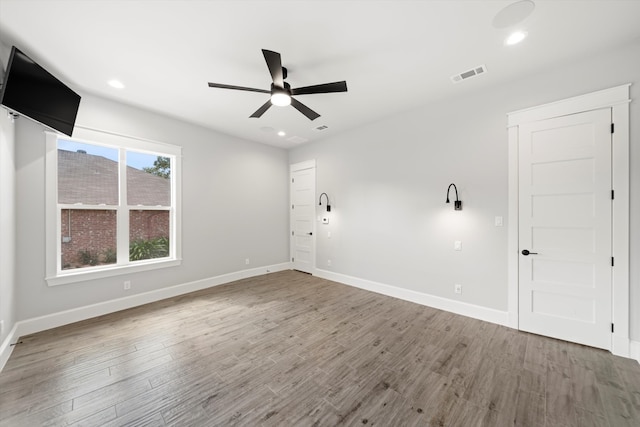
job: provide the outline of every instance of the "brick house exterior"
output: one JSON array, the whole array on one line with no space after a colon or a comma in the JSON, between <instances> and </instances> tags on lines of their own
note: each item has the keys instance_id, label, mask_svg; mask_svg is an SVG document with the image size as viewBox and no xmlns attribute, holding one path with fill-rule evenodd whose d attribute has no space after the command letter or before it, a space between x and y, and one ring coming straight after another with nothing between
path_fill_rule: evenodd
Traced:
<instances>
[{"instance_id":1,"label":"brick house exterior","mask_svg":"<svg viewBox=\"0 0 640 427\"><path fill-rule=\"evenodd\" d=\"M63 269L82 267L93 265L114 263L117 245L116 236L117 213L115 209L85 209L80 205L76 208L61 210L61 264ZM75 204L116 206L118 201L118 162L103 157L79 152L58 150L58 202L62 204ZM160 237L170 238L170 216L168 210L145 210L144 206L170 206L170 180L127 166L127 179L128 205L141 208L129 211L129 234L130 242L137 240L148 240Z\"/></svg>"}]
</instances>

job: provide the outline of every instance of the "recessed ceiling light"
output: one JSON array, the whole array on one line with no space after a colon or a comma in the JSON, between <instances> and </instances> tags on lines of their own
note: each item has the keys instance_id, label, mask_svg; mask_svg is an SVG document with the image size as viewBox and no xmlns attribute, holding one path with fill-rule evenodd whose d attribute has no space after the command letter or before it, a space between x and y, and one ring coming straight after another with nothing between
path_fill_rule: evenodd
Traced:
<instances>
[{"instance_id":1,"label":"recessed ceiling light","mask_svg":"<svg viewBox=\"0 0 640 427\"><path fill-rule=\"evenodd\" d=\"M276 134L281 137L287 136L286 135L286 133L284 131L280 131Z\"/></svg>"},{"instance_id":2,"label":"recessed ceiling light","mask_svg":"<svg viewBox=\"0 0 640 427\"><path fill-rule=\"evenodd\" d=\"M519 43L526 38L527 34L526 32L522 31L517 31L510 34L505 41L505 45L511 46Z\"/></svg>"},{"instance_id":3,"label":"recessed ceiling light","mask_svg":"<svg viewBox=\"0 0 640 427\"><path fill-rule=\"evenodd\" d=\"M125 86L121 81L114 79L110 80L109 79L108 84L112 87L118 89L123 89Z\"/></svg>"}]
</instances>

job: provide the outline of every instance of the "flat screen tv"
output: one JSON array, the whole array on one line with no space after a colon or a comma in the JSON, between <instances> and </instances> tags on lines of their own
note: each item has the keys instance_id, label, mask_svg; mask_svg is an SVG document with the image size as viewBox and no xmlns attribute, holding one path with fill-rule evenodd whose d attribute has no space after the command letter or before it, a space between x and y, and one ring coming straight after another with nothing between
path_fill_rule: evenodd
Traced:
<instances>
[{"instance_id":1,"label":"flat screen tv","mask_svg":"<svg viewBox=\"0 0 640 427\"><path fill-rule=\"evenodd\" d=\"M71 136L75 122L81 97L59 80L14 46L13 45L0 94L0 104L17 113L28 117L66 135Z\"/></svg>"}]
</instances>

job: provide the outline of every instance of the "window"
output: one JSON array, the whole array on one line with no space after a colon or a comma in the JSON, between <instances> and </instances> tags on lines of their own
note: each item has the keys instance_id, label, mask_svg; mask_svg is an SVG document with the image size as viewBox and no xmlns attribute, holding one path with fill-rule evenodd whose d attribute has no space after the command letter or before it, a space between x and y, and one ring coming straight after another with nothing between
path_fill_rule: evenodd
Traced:
<instances>
[{"instance_id":1,"label":"window","mask_svg":"<svg viewBox=\"0 0 640 427\"><path fill-rule=\"evenodd\" d=\"M68 138L47 132L47 280L50 285L55 285L168 266L179 265L179 198L177 192L180 167L180 147L114 135L86 129L77 129L75 135L81 134L80 138Z\"/></svg>"}]
</instances>

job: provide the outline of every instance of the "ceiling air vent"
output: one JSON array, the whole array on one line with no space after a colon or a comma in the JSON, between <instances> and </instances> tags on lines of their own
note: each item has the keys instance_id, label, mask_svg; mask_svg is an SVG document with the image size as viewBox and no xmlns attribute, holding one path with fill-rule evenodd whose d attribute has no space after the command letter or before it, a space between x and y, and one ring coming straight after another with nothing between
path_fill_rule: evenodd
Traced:
<instances>
[{"instance_id":1,"label":"ceiling air vent","mask_svg":"<svg viewBox=\"0 0 640 427\"><path fill-rule=\"evenodd\" d=\"M480 65L471 69L456 75L451 76L452 83L457 83L470 78L486 73L487 70L485 65Z\"/></svg>"},{"instance_id":2,"label":"ceiling air vent","mask_svg":"<svg viewBox=\"0 0 640 427\"><path fill-rule=\"evenodd\" d=\"M326 125L323 125L319 126L315 128L313 129L317 131L322 131L328 129L328 126Z\"/></svg>"}]
</instances>

